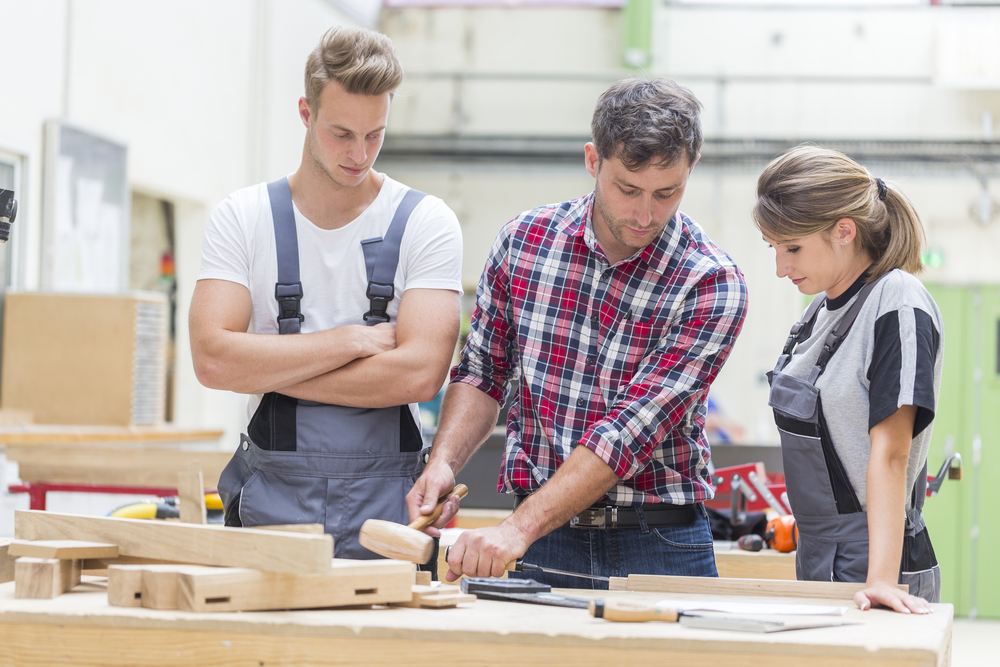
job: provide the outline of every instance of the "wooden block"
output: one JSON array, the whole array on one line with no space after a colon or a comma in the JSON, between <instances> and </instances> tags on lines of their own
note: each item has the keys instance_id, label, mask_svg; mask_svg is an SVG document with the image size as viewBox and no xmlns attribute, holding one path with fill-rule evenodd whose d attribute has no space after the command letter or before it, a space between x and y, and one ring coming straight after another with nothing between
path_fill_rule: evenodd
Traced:
<instances>
[{"instance_id":1,"label":"wooden block","mask_svg":"<svg viewBox=\"0 0 1000 667\"><path fill-rule=\"evenodd\" d=\"M313 524L286 524L278 525L256 526L247 527L256 530L266 530L282 532L289 532L310 534L321 535L325 533L325 527L321 524Z\"/></svg>"},{"instance_id":2,"label":"wooden block","mask_svg":"<svg viewBox=\"0 0 1000 667\"><path fill-rule=\"evenodd\" d=\"M219 570L219 568L193 565L173 564L134 564L130 565L111 565L108 569L108 603L113 606L130 607L142 607L158 609L177 609L177 593L178 577L181 573Z\"/></svg>"},{"instance_id":3,"label":"wooden block","mask_svg":"<svg viewBox=\"0 0 1000 667\"><path fill-rule=\"evenodd\" d=\"M414 584L424 586L430 586L432 582L432 573L428 571L419 571L419 570L415 572L415 577Z\"/></svg>"},{"instance_id":4,"label":"wooden block","mask_svg":"<svg viewBox=\"0 0 1000 667\"><path fill-rule=\"evenodd\" d=\"M141 581L140 596L141 606L154 609L178 609L178 594L179 578L181 574L211 572L220 569L212 567L192 565L154 565L141 568Z\"/></svg>"},{"instance_id":5,"label":"wooden block","mask_svg":"<svg viewBox=\"0 0 1000 667\"><path fill-rule=\"evenodd\" d=\"M80 560L69 560L47 559L28 557L20 557L15 563L15 597L21 599L51 599L67 591L80 582Z\"/></svg>"},{"instance_id":6,"label":"wooden block","mask_svg":"<svg viewBox=\"0 0 1000 667\"><path fill-rule=\"evenodd\" d=\"M114 544L69 540L48 540L30 541L16 540L10 544L9 553L14 556L26 556L45 559L84 559L117 558L119 551L118 546Z\"/></svg>"},{"instance_id":7,"label":"wooden block","mask_svg":"<svg viewBox=\"0 0 1000 667\"><path fill-rule=\"evenodd\" d=\"M475 602L476 596L471 594L462 593L459 586L444 585L435 587L429 586L413 585L412 590L412 598L408 601L394 604L393 606L398 606L418 608L452 608L462 603Z\"/></svg>"},{"instance_id":8,"label":"wooden block","mask_svg":"<svg viewBox=\"0 0 1000 667\"><path fill-rule=\"evenodd\" d=\"M609 584L609 590L614 591L626 591L630 590L628 586L628 577L610 577Z\"/></svg>"},{"instance_id":9,"label":"wooden block","mask_svg":"<svg viewBox=\"0 0 1000 667\"><path fill-rule=\"evenodd\" d=\"M184 573L179 576L178 605L181 610L197 612L319 608L393 603L410 600L415 565L409 562L388 560L357 560L335 559L329 572L322 574L286 574L247 569L218 569L214 572Z\"/></svg>"},{"instance_id":10,"label":"wooden block","mask_svg":"<svg viewBox=\"0 0 1000 667\"><path fill-rule=\"evenodd\" d=\"M786 581L759 579L725 579L705 577L679 577L652 575L633 575L628 576L627 590L639 592L663 592L670 593L805 598L851 600L856 592L864 589L865 583L801 581ZM905 585L899 585L900 589L906 591Z\"/></svg>"},{"instance_id":11,"label":"wooden block","mask_svg":"<svg viewBox=\"0 0 1000 667\"><path fill-rule=\"evenodd\" d=\"M180 515L180 521L184 523L199 524L207 524L207 511L205 501L203 476L199 466L195 469L179 472L177 485Z\"/></svg>"},{"instance_id":12,"label":"wooden block","mask_svg":"<svg viewBox=\"0 0 1000 667\"><path fill-rule=\"evenodd\" d=\"M293 573L329 573L333 552L332 536L255 530L220 526L106 517L91 517L19 509L15 513L15 534L17 538L31 540L56 539L74 539L118 544L120 555L206 565L259 568L267 571Z\"/></svg>"},{"instance_id":13,"label":"wooden block","mask_svg":"<svg viewBox=\"0 0 1000 667\"><path fill-rule=\"evenodd\" d=\"M141 607L142 575L144 565L112 565L107 568L108 584L108 605L123 607Z\"/></svg>"},{"instance_id":14,"label":"wooden block","mask_svg":"<svg viewBox=\"0 0 1000 667\"><path fill-rule=\"evenodd\" d=\"M795 559L795 553L783 553L768 549L757 552L745 551L737 548L730 550L717 550L714 554L719 576L725 578L748 578L753 579L796 580Z\"/></svg>"},{"instance_id":15,"label":"wooden block","mask_svg":"<svg viewBox=\"0 0 1000 667\"><path fill-rule=\"evenodd\" d=\"M15 563L16 557L10 556L8 551L11 540L3 539L0 542L0 583L4 583L15 580Z\"/></svg>"}]
</instances>

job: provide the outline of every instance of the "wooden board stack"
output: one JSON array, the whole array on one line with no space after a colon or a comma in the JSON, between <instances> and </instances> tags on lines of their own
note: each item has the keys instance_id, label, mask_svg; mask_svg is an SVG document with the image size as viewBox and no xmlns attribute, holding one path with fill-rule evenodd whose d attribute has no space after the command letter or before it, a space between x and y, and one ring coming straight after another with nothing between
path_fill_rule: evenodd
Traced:
<instances>
[{"instance_id":1,"label":"wooden board stack","mask_svg":"<svg viewBox=\"0 0 1000 667\"><path fill-rule=\"evenodd\" d=\"M457 586L428 589L416 585L416 565L405 561L333 559L333 540L318 527L235 528L212 525L101 517L88 517L36 511L15 512L15 540L6 547L8 558L17 558L13 565L16 597L51 598L69 590L80 581L81 572L107 568L109 605L198 612L325 608L345 606L402 604L438 608L474 601L476 597L456 594Z\"/></svg>"}]
</instances>

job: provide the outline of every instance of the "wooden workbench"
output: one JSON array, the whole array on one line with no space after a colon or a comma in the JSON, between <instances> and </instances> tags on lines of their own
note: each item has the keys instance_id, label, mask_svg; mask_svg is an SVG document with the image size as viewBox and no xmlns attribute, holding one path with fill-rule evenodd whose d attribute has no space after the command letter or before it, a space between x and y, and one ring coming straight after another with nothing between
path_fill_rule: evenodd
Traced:
<instances>
[{"instance_id":1,"label":"wooden workbench","mask_svg":"<svg viewBox=\"0 0 1000 667\"><path fill-rule=\"evenodd\" d=\"M178 474L193 464L201 465L206 488L214 488L236 445L221 452L217 445L223 431L210 429L187 429L170 426L133 427L37 425L0 426L0 446L6 446L6 459L19 463L19 476L23 482L51 482L161 487L176 487Z\"/></svg>"},{"instance_id":2,"label":"wooden workbench","mask_svg":"<svg viewBox=\"0 0 1000 667\"><path fill-rule=\"evenodd\" d=\"M820 604L842 604L850 607L845 619L859 624L765 634L697 629L666 623L614 623L591 617L585 610L481 600L452 609L433 610L394 608L200 614L108 606L102 580L85 577L85 584L53 600L15 600L12 582L0 587L0 667L103 665L323 665L346 664L385 665L495 665L525 667L532 665L665 665L672 666L718 664L749 667L872 665L938 667L950 664L952 605L934 605L934 615L911 616L882 611L861 612L848 602L815 601ZM560 591L586 597L611 596L655 601L668 596L659 593L572 591Z\"/></svg>"}]
</instances>

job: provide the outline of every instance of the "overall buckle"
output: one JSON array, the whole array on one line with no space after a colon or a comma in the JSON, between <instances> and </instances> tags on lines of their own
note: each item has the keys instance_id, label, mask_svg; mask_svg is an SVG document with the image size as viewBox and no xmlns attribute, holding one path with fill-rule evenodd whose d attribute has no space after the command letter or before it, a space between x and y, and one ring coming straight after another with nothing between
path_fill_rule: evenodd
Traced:
<instances>
[{"instance_id":1,"label":"overall buckle","mask_svg":"<svg viewBox=\"0 0 1000 667\"><path fill-rule=\"evenodd\" d=\"M374 320L380 323L390 322L387 313L387 309L394 296L394 285L385 283L369 282L366 292L366 296L370 301L370 310L363 317L364 321Z\"/></svg>"}]
</instances>

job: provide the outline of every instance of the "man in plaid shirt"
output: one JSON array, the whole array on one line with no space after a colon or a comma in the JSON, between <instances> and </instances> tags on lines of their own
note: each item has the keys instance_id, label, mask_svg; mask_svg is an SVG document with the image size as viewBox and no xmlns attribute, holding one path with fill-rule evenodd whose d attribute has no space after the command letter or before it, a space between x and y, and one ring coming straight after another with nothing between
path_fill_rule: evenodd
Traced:
<instances>
[{"instance_id":1,"label":"man in plaid shirt","mask_svg":"<svg viewBox=\"0 0 1000 667\"><path fill-rule=\"evenodd\" d=\"M507 563L519 557L537 566L607 577L641 573L717 577L709 522L702 502L714 496L707 468L709 449L704 433L705 399L743 324L747 301L745 282L735 263L678 209L702 142L698 102L691 92L668 79L619 81L599 98L592 123L593 142L585 146L585 167L596 180L594 192L582 198L525 212L504 226L494 242L478 290L471 331L443 401L440 423L429 464L407 497L411 519L431 511L437 499L455 485L454 477L492 430L513 378L520 376L507 419L507 443L498 489L516 496L514 513L499 525L463 533L450 551L448 576L501 576ZM599 582L531 572L530 577L561 587L607 586ZM454 495L434 527L443 526L459 508Z\"/></svg>"}]
</instances>

